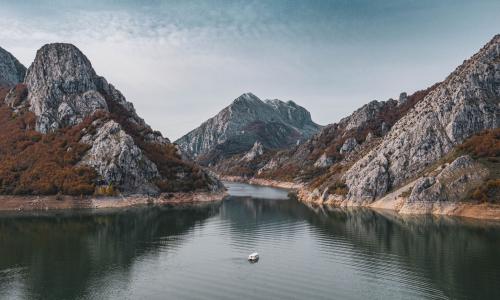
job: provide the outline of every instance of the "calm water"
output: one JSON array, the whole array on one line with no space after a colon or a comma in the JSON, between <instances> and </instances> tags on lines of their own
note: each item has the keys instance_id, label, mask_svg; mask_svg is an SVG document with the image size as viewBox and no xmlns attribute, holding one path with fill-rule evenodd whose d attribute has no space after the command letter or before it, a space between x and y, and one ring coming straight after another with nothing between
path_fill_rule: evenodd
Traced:
<instances>
[{"instance_id":1,"label":"calm water","mask_svg":"<svg viewBox=\"0 0 500 300\"><path fill-rule=\"evenodd\" d=\"M0 298L7 299L281 299L500 299L500 225L493 223L447 218L417 217L402 217L387 213L378 213L368 210L329 210L308 207L303 204L287 199L285 191L238 184L229 184L231 196L221 203L178 208L145 208L114 211L49 213L24 215L0 214ZM247 254L257 250L261 255L259 263L251 264L246 260Z\"/></svg>"}]
</instances>

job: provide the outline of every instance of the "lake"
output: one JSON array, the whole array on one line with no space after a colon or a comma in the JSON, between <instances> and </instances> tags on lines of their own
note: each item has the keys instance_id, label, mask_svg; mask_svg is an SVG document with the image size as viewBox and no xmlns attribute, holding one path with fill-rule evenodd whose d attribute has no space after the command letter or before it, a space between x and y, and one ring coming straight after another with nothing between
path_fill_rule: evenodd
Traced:
<instances>
[{"instance_id":1,"label":"lake","mask_svg":"<svg viewBox=\"0 0 500 300\"><path fill-rule=\"evenodd\" d=\"M288 198L285 190L232 183L227 183L230 195L223 202L179 207L147 207L116 210L14 213L0 213L0 299L500 299L500 223L457 218L422 216L402 216L387 212L377 212L367 209L338 209L308 206ZM246 256L255 251L259 252L260 260L256 263L249 263Z\"/></svg>"}]
</instances>

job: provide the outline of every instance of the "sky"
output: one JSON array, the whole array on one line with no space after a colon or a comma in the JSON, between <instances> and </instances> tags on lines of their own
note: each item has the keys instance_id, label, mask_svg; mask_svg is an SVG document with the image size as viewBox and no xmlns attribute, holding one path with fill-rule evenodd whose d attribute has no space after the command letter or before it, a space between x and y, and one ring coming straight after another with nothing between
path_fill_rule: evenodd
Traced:
<instances>
[{"instance_id":1,"label":"sky","mask_svg":"<svg viewBox=\"0 0 500 300\"><path fill-rule=\"evenodd\" d=\"M28 68L38 49L46 43L67 42L75 44L89 58L98 74L103 76L133 102L139 115L173 141L193 129L225 107L241 94L251 92L263 99L293 100L311 112L313 120L322 125L336 122L369 101L397 98L402 90L410 93L427 87L443 79L466 59L476 52L496 34L500 33L500 1L422 0L377 1L367 0L322 0L296 1L292 0L230 1L116 1L94 0L8 1L0 0L0 46L12 53Z\"/></svg>"}]
</instances>

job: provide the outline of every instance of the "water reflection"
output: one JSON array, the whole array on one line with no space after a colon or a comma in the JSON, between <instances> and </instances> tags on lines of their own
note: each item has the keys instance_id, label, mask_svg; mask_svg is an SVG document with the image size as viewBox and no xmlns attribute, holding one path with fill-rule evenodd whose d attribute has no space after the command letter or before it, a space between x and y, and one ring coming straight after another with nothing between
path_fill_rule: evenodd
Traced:
<instances>
[{"instance_id":1,"label":"water reflection","mask_svg":"<svg viewBox=\"0 0 500 300\"><path fill-rule=\"evenodd\" d=\"M434 285L435 292L432 297L444 296L454 299L500 299L500 291L494 286L500 281L500 258L497 253L500 248L500 224L495 221L479 220L441 216L411 215L400 215L390 211L363 209L344 209L309 206L314 213L307 217L307 221L318 229L323 235L337 238L341 237L349 241L357 249L365 252L369 258L368 263L362 265L367 269L381 274L385 272L384 267L378 271L373 256L383 254L398 257L408 270L418 270L426 280Z\"/></svg>"},{"instance_id":2,"label":"water reflection","mask_svg":"<svg viewBox=\"0 0 500 300\"><path fill-rule=\"evenodd\" d=\"M123 281L116 281L126 287L128 273L135 260L146 254L160 255L157 251L179 247L189 229L217 213L219 204L174 208L140 208L102 212L73 212L33 214L27 213L23 215L9 214L0 214L0 290L2 294L11 292L12 297L51 299L71 299L85 296L92 284L105 278L111 273L119 273Z\"/></svg>"},{"instance_id":3,"label":"water reflection","mask_svg":"<svg viewBox=\"0 0 500 300\"><path fill-rule=\"evenodd\" d=\"M0 214L0 296L8 298L69 299L117 298L122 299L192 299L201 297L207 299L365 299L372 298L395 299L500 299L497 284L500 280L500 227L498 223L455 218L420 216L402 216L389 212L364 209L336 209L306 205L287 199L284 191L273 191L266 199L256 198L255 187L236 185L237 192L220 203L181 207L145 208L112 211L29 214ZM246 257L256 250L261 256L258 264L249 264Z\"/></svg>"}]
</instances>

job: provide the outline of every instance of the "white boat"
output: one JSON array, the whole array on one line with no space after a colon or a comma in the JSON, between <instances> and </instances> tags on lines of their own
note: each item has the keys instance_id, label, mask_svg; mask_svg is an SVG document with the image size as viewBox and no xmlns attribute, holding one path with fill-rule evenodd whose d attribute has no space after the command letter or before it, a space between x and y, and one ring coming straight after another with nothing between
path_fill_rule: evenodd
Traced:
<instances>
[{"instance_id":1,"label":"white boat","mask_svg":"<svg viewBox=\"0 0 500 300\"><path fill-rule=\"evenodd\" d=\"M253 253L248 256L248 260L251 261L257 261L259 258L259 254L256 252Z\"/></svg>"}]
</instances>

